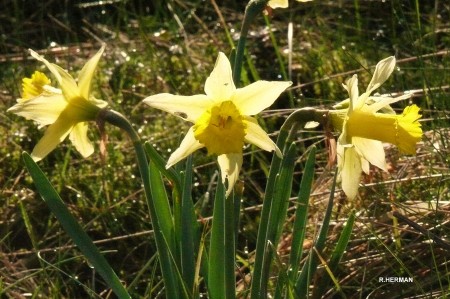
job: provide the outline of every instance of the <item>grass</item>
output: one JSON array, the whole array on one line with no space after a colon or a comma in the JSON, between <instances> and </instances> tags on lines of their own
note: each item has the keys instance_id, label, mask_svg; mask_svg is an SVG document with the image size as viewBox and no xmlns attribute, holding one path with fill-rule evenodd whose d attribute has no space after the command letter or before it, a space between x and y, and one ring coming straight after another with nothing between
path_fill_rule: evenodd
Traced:
<instances>
[{"instance_id":1,"label":"grass","mask_svg":"<svg viewBox=\"0 0 450 299\"><path fill-rule=\"evenodd\" d=\"M448 249L430 240L428 236L400 219L396 223L391 216L395 210L448 243L450 234L449 159L449 26L450 7L443 1L351 1L292 3L289 9L277 9L266 19L258 17L250 32L243 76L248 83L258 79L277 80L283 77L280 64L288 69L287 24L293 22L294 33L292 53L291 79L294 83L290 91L293 101L285 94L267 111L260 115L260 123L275 135L286 116L296 107L328 107L347 97L340 83L357 72L361 87L367 85L371 77L369 68L383 58L395 54L399 64L392 77L378 92L398 93L408 90L416 91L411 101L422 108L424 136L415 156L401 156L393 146L386 149L390 172L384 173L373 168L370 175L365 176L360 199L350 203L339 192L325 251L331 251L350 212L356 210L355 227L345 254L334 274L344 295L351 298L424 298L449 296L450 288ZM150 141L166 159L177 146L187 125L175 118L143 106L140 102L145 96L162 92L169 92L188 95L202 93L204 81L209 74L219 51L230 54L231 46L226 31L235 39L239 31L244 5L238 1L213 2L205 1L121 1L75 4L69 1L61 4L48 0L33 8L18 0L6 0L4 6L12 9L0 13L1 28L0 59L0 166L0 293L3 298L76 298L83 294L92 298L114 298L101 279L80 254L36 192L21 160L22 150L30 152L42 134L33 123L6 112L20 94L20 80L42 66L28 58L26 48L40 50L47 57L76 72L104 40L108 46L95 82L96 96L105 100L116 110L128 116L143 139ZM155 298L164 296L151 226L130 142L116 129L108 127L107 156L103 159L98 152L85 161L66 141L40 164L70 209L102 251L134 297ZM249 288L249 272L252 267L261 201L271 156L250 147L246 151L242 176L246 181L237 246L239 250L237 288L243 298ZM308 254L324 213L333 174L327 168L327 151L324 132L318 130L301 131L296 141L301 154L311 144L317 144L316 177L310 203L304 255ZM212 213L211 178L216 170L214 159L198 152L194 157L194 198L198 199L198 213L205 222ZM289 255L294 208L292 203L277 251L280 261L286 261ZM300 154L295 167L294 185L298 187L307 155ZM413 277L415 282L400 284L380 283L379 277ZM338 296L330 284L324 297ZM318 282L327 272L322 268L312 282ZM90 132L92 140L98 140L99 134L94 128ZM405 103L393 107L400 112ZM311 296L320 296L311 289Z\"/></svg>"}]
</instances>

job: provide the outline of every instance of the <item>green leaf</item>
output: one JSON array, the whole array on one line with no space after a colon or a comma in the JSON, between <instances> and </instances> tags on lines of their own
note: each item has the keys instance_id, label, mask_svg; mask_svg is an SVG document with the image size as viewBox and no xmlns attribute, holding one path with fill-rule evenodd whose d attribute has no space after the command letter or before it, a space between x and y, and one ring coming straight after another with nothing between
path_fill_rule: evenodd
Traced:
<instances>
[{"instance_id":1,"label":"green leaf","mask_svg":"<svg viewBox=\"0 0 450 299\"><path fill-rule=\"evenodd\" d=\"M181 234L181 266L183 278L188 287L194 292L195 268L195 247L194 240L194 231L197 231L198 223L197 225L192 198L192 156L188 156L186 163L186 166L184 176L181 203L181 226L180 230Z\"/></svg>"},{"instance_id":2,"label":"green leaf","mask_svg":"<svg viewBox=\"0 0 450 299\"><path fill-rule=\"evenodd\" d=\"M170 246L170 250L174 251L176 249L175 245L174 234L174 224L171 209L161 174L155 164L153 160L150 160L149 165L150 178L151 192L156 212L159 228ZM151 220L156 221L156 218Z\"/></svg>"},{"instance_id":3,"label":"green leaf","mask_svg":"<svg viewBox=\"0 0 450 299\"><path fill-rule=\"evenodd\" d=\"M308 217L308 207L312 184L314 176L315 164L316 147L312 146L308 157L303 174L297 199L297 206L292 234L293 236L289 261L290 269L289 277L291 282L295 282L301 259L304 239L306 230L306 225Z\"/></svg>"},{"instance_id":4,"label":"green leaf","mask_svg":"<svg viewBox=\"0 0 450 299\"><path fill-rule=\"evenodd\" d=\"M235 191L229 196L232 198L225 198L224 208L225 224L224 239L225 243L224 252L224 260L225 266L224 270L225 274L225 288L226 294L225 298L230 299L235 298L236 294L235 285L236 287L235 267L235 263L236 249L235 240L236 224L234 212L235 212Z\"/></svg>"},{"instance_id":5,"label":"green leaf","mask_svg":"<svg viewBox=\"0 0 450 299\"><path fill-rule=\"evenodd\" d=\"M221 177L219 176L214 205L210 243L208 273L208 284L209 298L215 299L230 298L235 298L235 274L234 270L235 260L235 238L234 234L235 228L235 223L233 215L234 210L234 206L232 198L226 198L224 186L221 181Z\"/></svg>"},{"instance_id":6,"label":"green leaf","mask_svg":"<svg viewBox=\"0 0 450 299\"><path fill-rule=\"evenodd\" d=\"M265 253L266 239L268 227L268 221L271 210L274 190L275 188L275 184L280 167L282 159L274 154L272 158L269 174L267 182L261 215L261 220L259 224L255 257L255 265L253 270L251 290L251 299L257 299L261 298L262 268L262 263ZM286 139L289 133L285 130L281 130L277 139L277 146L282 149L284 148Z\"/></svg>"},{"instance_id":7,"label":"green leaf","mask_svg":"<svg viewBox=\"0 0 450 299\"><path fill-rule=\"evenodd\" d=\"M316 272L319 260L313 249L309 255L303 266L300 274L296 282L295 287L295 292L299 298L306 298L309 289L308 287L312 278ZM336 170L333 183L331 187L329 200L323 221L317 238L315 242L314 247L317 251L317 252L321 253L325 245L326 238L328 233L329 227L333 206L334 196L337 176L337 172Z\"/></svg>"},{"instance_id":8,"label":"green leaf","mask_svg":"<svg viewBox=\"0 0 450 299\"><path fill-rule=\"evenodd\" d=\"M166 162L154 148L149 142L145 142L144 147L146 152L150 159L160 172L171 181L174 185L176 190L177 190L178 194L181 194L182 190L180 177L176 171L172 168L166 169Z\"/></svg>"},{"instance_id":9,"label":"green leaf","mask_svg":"<svg viewBox=\"0 0 450 299\"><path fill-rule=\"evenodd\" d=\"M270 273L270 267L272 263L273 252L269 250L268 245L269 244L276 248L286 216L286 213L292 189L292 183L296 154L297 152L295 143L292 143L281 161L273 160L266 189L266 194L264 201L257 242L255 263L253 275L251 298L265 298L267 295L267 289Z\"/></svg>"},{"instance_id":10,"label":"green leaf","mask_svg":"<svg viewBox=\"0 0 450 299\"><path fill-rule=\"evenodd\" d=\"M350 239L353 228L354 223L356 217L354 209L348 218L337 243L331 255L328 265L329 271L332 273L336 271L339 263L344 253ZM340 292L340 287L337 281L334 281L334 279L328 275L323 277L322 278L314 289L313 298L321 298L326 291L326 288L332 278L336 287Z\"/></svg>"},{"instance_id":11,"label":"green leaf","mask_svg":"<svg viewBox=\"0 0 450 299\"><path fill-rule=\"evenodd\" d=\"M122 284L114 271L86 233L70 212L62 200L40 168L25 151L22 155L25 164L39 193L66 232L71 238L89 262L102 277L109 286L119 298L132 298Z\"/></svg>"},{"instance_id":12,"label":"green leaf","mask_svg":"<svg viewBox=\"0 0 450 299\"><path fill-rule=\"evenodd\" d=\"M174 225L169 203L161 175L156 165L150 160L148 168L149 176L149 181L151 193L151 200L149 199L148 205L150 212L153 227L155 234L157 248L160 259L161 268L165 283L165 287L167 294L167 298L179 298L181 291L180 287L182 282L177 279L178 275L177 272L179 272L177 268L173 253L176 251L174 236Z\"/></svg>"}]
</instances>

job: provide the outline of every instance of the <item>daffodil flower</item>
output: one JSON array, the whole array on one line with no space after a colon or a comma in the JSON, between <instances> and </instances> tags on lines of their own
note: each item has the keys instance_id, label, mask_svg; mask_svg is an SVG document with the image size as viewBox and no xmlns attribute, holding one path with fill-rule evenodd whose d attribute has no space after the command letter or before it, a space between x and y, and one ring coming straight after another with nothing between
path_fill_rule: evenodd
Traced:
<instances>
[{"instance_id":1,"label":"daffodil flower","mask_svg":"<svg viewBox=\"0 0 450 299\"><path fill-rule=\"evenodd\" d=\"M87 62L80 72L77 80L59 66L50 62L34 51L30 49L30 54L36 59L44 63L59 83L60 89L52 87L50 79L40 72L35 72L31 78L24 78L22 82L22 98L17 99L17 104L7 110L8 111L35 121L41 126L48 126L43 136L33 150L31 156L36 161L41 160L68 136L71 141L84 158L91 155L95 149L87 136L87 121L95 120L99 111L106 106L106 102L94 98L90 93L91 83L95 70L104 50L104 45L100 50Z\"/></svg>"},{"instance_id":2,"label":"daffodil flower","mask_svg":"<svg viewBox=\"0 0 450 299\"><path fill-rule=\"evenodd\" d=\"M415 154L415 144L421 140L422 132L418 119L420 118L419 109L415 104L405 108L402 114L379 113L380 110L385 109L391 104L410 97L410 94L394 98L383 96L371 96L372 92L387 80L393 71L396 63L394 56L381 60L377 65L366 92L360 95L358 89L358 80L356 74L343 85L349 94L349 108L330 112L331 120L335 127L342 128L342 132L338 139L337 149L338 171L338 178L341 182L344 191L348 198L353 199L357 194L362 171L369 174L369 163L374 165L381 169L386 171L385 153L381 142L386 142L396 145L402 153Z\"/></svg>"},{"instance_id":3,"label":"daffodil flower","mask_svg":"<svg viewBox=\"0 0 450 299\"><path fill-rule=\"evenodd\" d=\"M288 6L288 0L270 0L268 3L268 7L269 5L272 9L279 8L287 8ZM308 2L313 0L296 0L299 2Z\"/></svg>"},{"instance_id":4,"label":"daffodil flower","mask_svg":"<svg viewBox=\"0 0 450 299\"><path fill-rule=\"evenodd\" d=\"M206 147L208 154L218 155L218 161L221 171L223 183L228 178L227 196L230 194L239 174L242 164L242 154L244 142L251 143L267 151L275 151L277 155L281 157L281 152L267 134L258 124L256 119L250 116L260 112L271 105L285 89L290 86L293 82L258 81L238 90L233 83L231 65L226 55L220 52L214 68L205 84L205 95L182 96L164 93L148 97L142 101L150 106L173 114L193 124L182 141L180 146L170 157L166 166L168 168L185 158L196 150Z\"/></svg>"}]
</instances>

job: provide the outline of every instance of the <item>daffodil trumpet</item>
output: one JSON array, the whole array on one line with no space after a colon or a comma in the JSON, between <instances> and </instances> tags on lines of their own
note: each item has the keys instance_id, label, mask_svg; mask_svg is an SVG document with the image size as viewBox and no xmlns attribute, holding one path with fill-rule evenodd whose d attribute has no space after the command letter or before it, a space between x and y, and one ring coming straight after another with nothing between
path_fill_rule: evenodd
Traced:
<instances>
[{"instance_id":1,"label":"daffodil trumpet","mask_svg":"<svg viewBox=\"0 0 450 299\"><path fill-rule=\"evenodd\" d=\"M100 50L87 62L79 73L76 81L67 71L55 64L51 63L34 51L30 49L31 56L44 63L56 79L60 88L51 87L51 80L44 74L37 71L29 78L24 78L22 82L22 98L17 99L17 104L7 110L8 111L35 121L42 127L48 126L44 135L33 149L31 156L35 161L41 160L68 136L79 153L84 157L88 157L94 152L94 148L87 135L88 121L95 121L99 112L107 106L106 102L94 98L91 92L92 79L98 63L106 46L102 46Z\"/></svg>"},{"instance_id":2,"label":"daffodil trumpet","mask_svg":"<svg viewBox=\"0 0 450 299\"><path fill-rule=\"evenodd\" d=\"M397 115L378 113L364 113L356 112L347 120L346 127L348 136L360 137L368 139L377 140L395 145L399 148L400 152L408 154L415 154L416 150L415 144L420 140L422 133L418 120L421 116L419 113L419 107L415 105L411 105L406 107L401 115Z\"/></svg>"},{"instance_id":3,"label":"daffodil trumpet","mask_svg":"<svg viewBox=\"0 0 450 299\"><path fill-rule=\"evenodd\" d=\"M205 84L205 94L189 96L182 96L164 93L147 97L143 102L150 106L170 113L192 123L193 124L182 141L178 149L174 151L168 160L166 167L169 168L200 148L206 148L209 154L217 155L223 182L228 181L226 196L230 194L237 179L242 165L243 147L245 143L253 144L266 151L273 151L281 157L281 152L277 146L260 126L253 116L271 105L285 89L290 86L293 82L275 81L258 81L242 88L236 88L233 80L231 66L227 57L223 53L219 53L215 66Z\"/></svg>"}]
</instances>

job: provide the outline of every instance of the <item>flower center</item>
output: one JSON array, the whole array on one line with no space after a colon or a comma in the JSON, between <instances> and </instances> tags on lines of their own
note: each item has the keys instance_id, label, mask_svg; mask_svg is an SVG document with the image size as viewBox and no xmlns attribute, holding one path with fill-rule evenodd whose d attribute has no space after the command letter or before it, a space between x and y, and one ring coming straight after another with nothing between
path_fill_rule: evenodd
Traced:
<instances>
[{"instance_id":1,"label":"flower center","mask_svg":"<svg viewBox=\"0 0 450 299\"><path fill-rule=\"evenodd\" d=\"M241 153L244 143L244 138L246 134L246 127L241 114L232 101L225 101L205 111L199 118L194 125L194 135L197 140L207 148L209 154L215 154L219 155L231 153Z\"/></svg>"}]
</instances>

